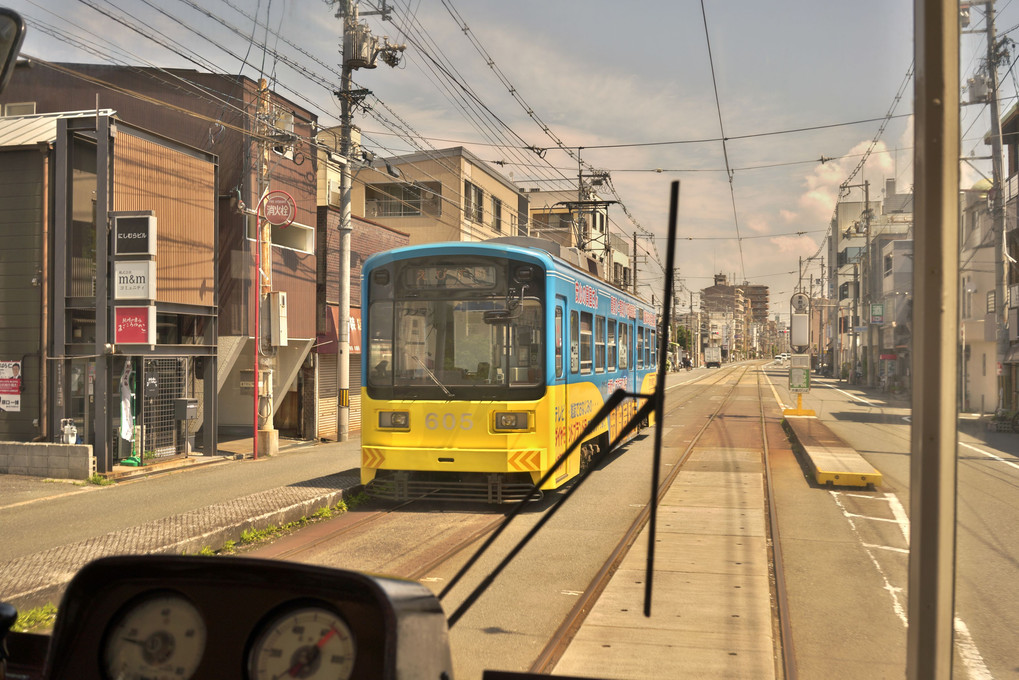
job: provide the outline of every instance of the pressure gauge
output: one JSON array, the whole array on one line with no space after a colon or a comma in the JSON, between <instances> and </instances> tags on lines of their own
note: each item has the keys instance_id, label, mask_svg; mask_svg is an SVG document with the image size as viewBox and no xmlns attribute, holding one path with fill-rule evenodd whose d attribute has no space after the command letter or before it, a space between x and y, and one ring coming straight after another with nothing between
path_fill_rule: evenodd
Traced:
<instances>
[{"instance_id":1,"label":"pressure gauge","mask_svg":"<svg viewBox=\"0 0 1019 680\"><path fill-rule=\"evenodd\" d=\"M253 680L276 680L282 678L297 678L315 680L349 680L353 671L355 656L354 642L350 629L338 614L319 606L296 607L268 621L252 646L249 661L249 677Z\"/></svg>"},{"instance_id":2,"label":"pressure gauge","mask_svg":"<svg viewBox=\"0 0 1019 680\"><path fill-rule=\"evenodd\" d=\"M206 642L206 625L199 612L191 602L180 595L169 591L160 591L135 600L128 604L116 618L105 634L103 645L103 663L106 676L114 680L186 680L192 677L202 659Z\"/></svg>"}]
</instances>

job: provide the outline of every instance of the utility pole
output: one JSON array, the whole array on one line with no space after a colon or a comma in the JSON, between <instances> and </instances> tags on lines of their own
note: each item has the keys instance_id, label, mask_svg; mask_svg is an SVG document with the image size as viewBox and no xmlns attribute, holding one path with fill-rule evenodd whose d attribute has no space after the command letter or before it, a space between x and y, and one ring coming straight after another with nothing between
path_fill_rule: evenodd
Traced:
<instances>
[{"instance_id":1,"label":"utility pole","mask_svg":"<svg viewBox=\"0 0 1019 680\"><path fill-rule=\"evenodd\" d=\"M632 288L632 292L636 297L637 293L637 234L635 230L633 234L632 246L633 250L632 259L632 275L631 280Z\"/></svg>"},{"instance_id":2,"label":"utility pole","mask_svg":"<svg viewBox=\"0 0 1019 680\"><path fill-rule=\"evenodd\" d=\"M273 413L273 370L276 357L263 351L263 338L267 324L262 323L261 314L266 298L272 289L272 247L270 223L261 217L261 207L269 188L270 126L271 107L267 80L262 77L258 82L258 98L256 124L258 133L262 139L259 160L258 190L259 202L256 211L256 244L257 253L254 285L255 289L255 316L253 382L256 431L253 443L253 456L257 459L260 448L266 455L272 456L278 454L278 432L274 430Z\"/></svg>"},{"instance_id":3,"label":"utility pole","mask_svg":"<svg viewBox=\"0 0 1019 680\"><path fill-rule=\"evenodd\" d=\"M865 180L863 184L865 201L864 216L866 267L864 284L866 293L864 314L866 315L866 324L868 341L867 352L867 363L865 381L868 386L875 386L877 355L872 312L874 285L874 264L878 259L877 254L871 252L871 246L873 242L871 236L871 210L869 202L869 180Z\"/></svg>"},{"instance_id":4,"label":"utility pole","mask_svg":"<svg viewBox=\"0 0 1019 680\"><path fill-rule=\"evenodd\" d=\"M1006 288L1004 258L1004 242L1005 226L1003 202L1002 145L1002 137L998 95L998 76L999 46L996 39L995 16L993 1L985 2L987 50L987 68L989 80L989 99L991 123L992 167L992 180L993 184L991 214L994 237L995 269L995 288L996 362L998 393L998 409L1006 408L1005 389L1005 379L1003 373L1004 363L1009 344L1006 328L1006 307L1005 298Z\"/></svg>"},{"instance_id":5,"label":"utility pole","mask_svg":"<svg viewBox=\"0 0 1019 680\"><path fill-rule=\"evenodd\" d=\"M388 39L381 47L366 25L359 23L359 10L357 0L340 0L340 9L335 16L343 18L341 89L337 94L341 101L341 125L340 152L345 161L341 169L341 212L339 254L339 308L337 328L337 437L338 441L347 441L349 434L349 386L350 356L349 351L351 222L351 190L352 180L350 172L352 160L352 100L359 101L370 92L352 90L352 71L358 68L376 68L376 58L381 57L384 62L394 67L399 63L399 55L406 47L388 44ZM365 12L366 15L379 14L386 20L389 15L389 9L383 0L381 10Z\"/></svg>"}]
</instances>

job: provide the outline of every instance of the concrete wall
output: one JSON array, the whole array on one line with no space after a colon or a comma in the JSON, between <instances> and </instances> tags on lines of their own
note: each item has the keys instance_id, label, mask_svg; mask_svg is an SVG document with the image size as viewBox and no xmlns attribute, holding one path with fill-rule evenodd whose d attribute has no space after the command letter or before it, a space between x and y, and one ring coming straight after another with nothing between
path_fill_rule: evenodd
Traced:
<instances>
[{"instance_id":1,"label":"concrete wall","mask_svg":"<svg viewBox=\"0 0 1019 680\"><path fill-rule=\"evenodd\" d=\"M96 461L91 445L81 445L41 443L0 442L0 474L13 474L62 479L77 479L84 480L96 473Z\"/></svg>"}]
</instances>

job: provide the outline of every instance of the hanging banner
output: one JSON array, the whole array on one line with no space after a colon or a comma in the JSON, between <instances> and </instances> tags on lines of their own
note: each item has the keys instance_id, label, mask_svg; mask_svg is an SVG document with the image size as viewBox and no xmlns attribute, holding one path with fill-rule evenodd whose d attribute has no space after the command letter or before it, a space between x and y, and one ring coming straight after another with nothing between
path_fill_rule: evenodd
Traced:
<instances>
[{"instance_id":1,"label":"hanging banner","mask_svg":"<svg viewBox=\"0 0 1019 680\"><path fill-rule=\"evenodd\" d=\"M0 361L0 411L13 412L20 412L21 385L22 381L20 361Z\"/></svg>"}]
</instances>

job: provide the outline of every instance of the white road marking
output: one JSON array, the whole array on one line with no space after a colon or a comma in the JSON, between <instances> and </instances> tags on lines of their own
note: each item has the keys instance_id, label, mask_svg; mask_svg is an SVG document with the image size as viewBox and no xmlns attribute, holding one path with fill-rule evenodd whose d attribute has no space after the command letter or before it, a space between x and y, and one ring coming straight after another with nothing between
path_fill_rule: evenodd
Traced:
<instances>
[{"instance_id":1,"label":"white road marking","mask_svg":"<svg viewBox=\"0 0 1019 680\"><path fill-rule=\"evenodd\" d=\"M909 555L909 548L898 548L889 546L873 544L864 543L863 546L870 548Z\"/></svg>"},{"instance_id":2,"label":"white road marking","mask_svg":"<svg viewBox=\"0 0 1019 680\"><path fill-rule=\"evenodd\" d=\"M828 385L829 389L832 389L846 396L855 401L859 401L864 403L870 406L877 406L877 404L857 395L854 395L841 389Z\"/></svg>"},{"instance_id":3,"label":"white road marking","mask_svg":"<svg viewBox=\"0 0 1019 680\"><path fill-rule=\"evenodd\" d=\"M994 460L1005 464L1016 469L1019 469L1019 464L1004 459L990 452L964 442L958 442L959 445L977 452Z\"/></svg>"},{"instance_id":4,"label":"white road marking","mask_svg":"<svg viewBox=\"0 0 1019 680\"><path fill-rule=\"evenodd\" d=\"M771 388L774 397L776 402L780 408L784 410L790 408L782 402L779 396L775 387L767 373L765 373L764 376L768 383Z\"/></svg>"},{"instance_id":5,"label":"white road marking","mask_svg":"<svg viewBox=\"0 0 1019 680\"><path fill-rule=\"evenodd\" d=\"M956 616L954 620L954 643L966 668L968 677L974 680L993 680L993 676L987 667L965 623L960 617ZM893 602L893 609L904 625L908 625L908 618L899 597L903 590L891 585L885 573L878 562L872 550L883 550L909 555L909 549L865 543L861 541L862 545L884 581L886 590L891 595ZM909 543L909 519L901 502L895 494L887 493L883 497L869 497L858 494L842 494L847 496L868 498L887 501L894 519L881 521L893 521L901 528L907 547ZM840 492L830 491L833 497L855 533L859 536L853 518L872 519L880 519L849 513L839 499Z\"/></svg>"},{"instance_id":6,"label":"white road marking","mask_svg":"<svg viewBox=\"0 0 1019 680\"><path fill-rule=\"evenodd\" d=\"M894 612L898 617L904 626L908 626L908 617L901 597L902 589L893 586L884 570L872 551L867 544L860 540L861 545L877 570L884 584L884 588L890 595ZM853 532L860 538L858 530L852 516L843 505L838 491L829 491L836 504L845 516Z\"/></svg>"},{"instance_id":7,"label":"white road marking","mask_svg":"<svg viewBox=\"0 0 1019 680\"><path fill-rule=\"evenodd\" d=\"M993 676L987 667L969 632L968 627L957 615L954 619L955 638L954 643L967 670L970 678L977 680L993 680Z\"/></svg>"}]
</instances>

